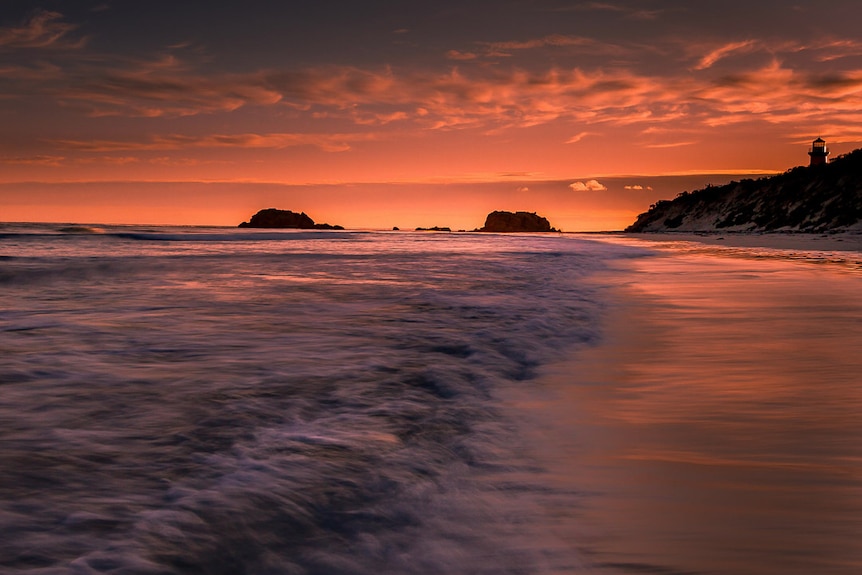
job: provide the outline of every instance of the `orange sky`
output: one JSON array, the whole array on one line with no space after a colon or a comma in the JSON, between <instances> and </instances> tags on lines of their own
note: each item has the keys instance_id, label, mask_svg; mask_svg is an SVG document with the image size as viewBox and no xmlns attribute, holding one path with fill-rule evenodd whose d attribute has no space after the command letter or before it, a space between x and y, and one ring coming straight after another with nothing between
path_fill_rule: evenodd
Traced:
<instances>
[{"instance_id":1,"label":"orange sky","mask_svg":"<svg viewBox=\"0 0 862 575\"><path fill-rule=\"evenodd\" d=\"M39 2L11 0L0 10L0 120L0 221L65 221L234 225L264 206L305 211L316 220L354 227L479 226L492 208L537 211L567 230L620 229L658 198L746 174L776 172L807 162L807 145L820 134L827 139L834 155L855 149L862 140L862 45L857 28L862 8L857 2L724 1L720 7L673 1L443 1L427 7L379 1L262 3L252 11L238 3L215 11L205 2L170 3L158 0L139 7L117 2L73 0Z\"/></svg>"}]
</instances>

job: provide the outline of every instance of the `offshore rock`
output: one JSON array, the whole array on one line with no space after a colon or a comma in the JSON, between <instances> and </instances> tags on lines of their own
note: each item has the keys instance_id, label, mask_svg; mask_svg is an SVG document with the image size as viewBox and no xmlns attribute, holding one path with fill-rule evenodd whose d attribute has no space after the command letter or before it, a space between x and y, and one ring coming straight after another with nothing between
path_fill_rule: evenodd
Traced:
<instances>
[{"instance_id":1,"label":"offshore rock","mask_svg":"<svg viewBox=\"0 0 862 575\"><path fill-rule=\"evenodd\" d=\"M862 229L862 148L837 158L829 164L794 168L782 174L756 180L746 179L721 186L711 186L692 192L682 192L673 200L662 200L654 204L624 231L631 232L732 232L804 232L811 233L856 230Z\"/></svg>"},{"instance_id":2,"label":"offshore rock","mask_svg":"<svg viewBox=\"0 0 862 575\"><path fill-rule=\"evenodd\" d=\"M494 211L487 215L484 226L476 231L487 232L553 232L557 230L551 226L548 220L534 213L519 211L520 212Z\"/></svg>"},{"instance_id":3,"label":"offshore rock","mask_svg":"<svg viewBox=\"0 0 862 575\"><path fill-rule=\"evenodd\" d=\"M325 224L316 224L305 212L297 213L287 210L282 210L274 208L270 208L261 210L252 216L248 222L241 223L238 227L245 228L256 228L329 229L340 230L345 229L341 226Z\"/></svg>"}]
</instances>

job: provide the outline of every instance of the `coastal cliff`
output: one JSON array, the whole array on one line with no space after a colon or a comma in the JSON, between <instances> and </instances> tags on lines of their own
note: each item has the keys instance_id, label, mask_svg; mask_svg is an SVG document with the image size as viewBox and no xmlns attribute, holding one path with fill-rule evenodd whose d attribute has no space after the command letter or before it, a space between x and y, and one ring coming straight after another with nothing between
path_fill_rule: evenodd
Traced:
<instances>
[{"instance_id":1,"label":"coastal cliff","mask_svg":"<svg viewBox=\"0 0 862 575\"><path fill-rule=\"evenodd\" d=\"M652 205L648 211L639 215L635 223L627 228L626 232L700 232L723 231L758 232L782 231L814 233L818 232L862 229L862 148L837 158L829 164L806 167L797 167L775 176L731 182L721 186L711 186L692 192L682 192L673 200L662 200Z\"/></svg>"}]
</instances>

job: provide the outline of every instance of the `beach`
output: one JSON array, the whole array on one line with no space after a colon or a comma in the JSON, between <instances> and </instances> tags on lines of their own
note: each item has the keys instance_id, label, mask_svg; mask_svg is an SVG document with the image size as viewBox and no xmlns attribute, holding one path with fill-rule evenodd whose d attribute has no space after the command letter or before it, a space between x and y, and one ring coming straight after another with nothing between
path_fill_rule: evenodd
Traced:
<instances>
[{"instance_id":1,"label":"beach","mask_svg":"<svg viewBox=\"0 0 862 575\"><path fill-rule=\"evenodd\" d=\"M744 247L622 235L420 233L4 224L0 230L0 434L0 566L13 574L346 574L703 573L729 575L859 572L862 495L860 370L862 254L852 251Z\"/></svg>"},{"instance_id":2,"label":"beach","mask_svg":"<svg viewBox=\"0 0 862 575\"><path fill-rule=\"evenodd\" d=\"M835 245L820 238L733 235L726 244L715 236L639 235L662 251L660 257L634 260L622 266L607 317L604 342L549 370L544 379L550 394L540 401L517 400L534 411L533 438L561 488L580 494L578 510L560 523L592 561L584 572L608 573L849 574L862 570L862 461L859 382L862 305L860 252L834 256ZM807 251L813 245L830 251Z\"/></svg>"}]
</instances>

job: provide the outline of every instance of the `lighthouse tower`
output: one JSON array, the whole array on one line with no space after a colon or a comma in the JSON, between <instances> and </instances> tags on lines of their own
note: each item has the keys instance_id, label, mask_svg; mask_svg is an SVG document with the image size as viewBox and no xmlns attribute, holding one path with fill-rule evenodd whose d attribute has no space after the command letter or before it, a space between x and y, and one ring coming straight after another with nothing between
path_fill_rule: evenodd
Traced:
<instances>
[{"instance_id":1,"label":"lighthouse tower","mask_svg":"<svg viewBox=\"0 0 862 575\"><path fill-rule=\"evenodd\" d=\"M810 166L815 166L825 164L828 162L829 151L824 140L819 137L813 141L811 149L808 153L810 157Z\"/></svg>"}]
</instances>

